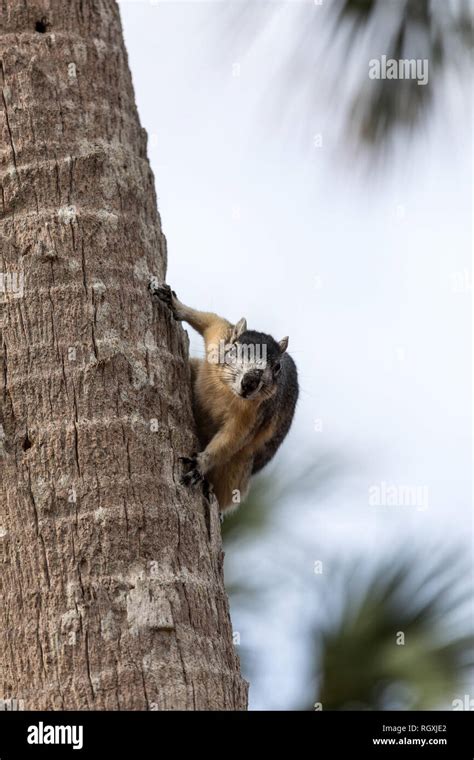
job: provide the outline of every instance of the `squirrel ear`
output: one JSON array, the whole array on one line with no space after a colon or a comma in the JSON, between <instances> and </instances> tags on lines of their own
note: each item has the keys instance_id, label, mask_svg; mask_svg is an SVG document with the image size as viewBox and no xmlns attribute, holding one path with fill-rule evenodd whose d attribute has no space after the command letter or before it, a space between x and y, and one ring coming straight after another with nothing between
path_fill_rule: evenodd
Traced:
<instances>
[{"instance_id":1,"label":"squirrel ear","mask_svg":"<svg viewBox=\"0 0 474 760\"><path fill-rule=\"evenodd\" d=\"M239 338L241 334L247 330L247 323L245 318L241 318L238 322L234 327L232 331L230 342L235 342Z\"/></svg>"},{"instance_id":2,"label":"squirrel ear","mask_svg":"<svg viewBox=\"0 0 474 760\"><path fill-rule=\"evenodd\" d=\"M287 349L289 341L289 337L287 336L285 337L279 341L279 345L281 354L285 353Z\"/></svg>"}]
</instances>

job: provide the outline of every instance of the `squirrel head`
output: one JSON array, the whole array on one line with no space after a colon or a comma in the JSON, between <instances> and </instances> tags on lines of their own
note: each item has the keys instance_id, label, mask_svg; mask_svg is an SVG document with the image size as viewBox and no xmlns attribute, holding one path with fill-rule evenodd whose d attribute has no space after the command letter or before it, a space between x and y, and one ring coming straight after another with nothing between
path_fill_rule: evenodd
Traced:
<instances>
[{"instance_id":1,"label":"squirrel head","mask_svg":"<svg viewBox=\"0 0 474 760\"><path fill-rule=\"evenodd\" d=\"M229 339L225 344L223 360L220 373L221 380L226 383L237 396L248 401L269 399L276 391L281 374L282 358L288 346L288 336L278 342L274 338L267 334L247 329L246 319L242 318L232 329Z\"/></svg>"}]
</instances>

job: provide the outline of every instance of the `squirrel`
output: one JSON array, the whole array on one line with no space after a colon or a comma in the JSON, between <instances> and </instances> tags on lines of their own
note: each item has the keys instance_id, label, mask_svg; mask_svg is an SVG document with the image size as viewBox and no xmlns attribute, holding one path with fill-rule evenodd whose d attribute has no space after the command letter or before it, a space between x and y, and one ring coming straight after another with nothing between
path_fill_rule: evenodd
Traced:
<instances>
[{"instance_id":1,"label":"squirrel","mask_svg":"<svg viewBox=\"0 0 474 760\"><path fill-rule=\"evenodd\" d=\"M193 409L201 451L189 457L181 457L184 467L182 482L187 485L201 483L208 498L210 485L217 499L221 514L235 509L247 496L251 476L261 470L273 457L289 431L293 418L299 391L296 364L287 352L288 336L278 342L268 334L247 329L247 322L243 317L235 325L214 313L199 311L184 305L168 285L152 279L150 291L170 309L176 320L185 321L204 338L206 353L205 359L190 358Z\"/></svg>"}]
</instances>

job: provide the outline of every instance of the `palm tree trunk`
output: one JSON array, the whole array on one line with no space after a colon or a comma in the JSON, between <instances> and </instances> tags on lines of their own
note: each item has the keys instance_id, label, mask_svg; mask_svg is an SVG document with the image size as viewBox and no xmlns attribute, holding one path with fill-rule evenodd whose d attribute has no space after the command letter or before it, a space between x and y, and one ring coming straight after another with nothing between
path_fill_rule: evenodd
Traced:
<instances>
[{"instance_id":1,"label":"palm tree trunk","mask_svg":"<svg viewBox=\"0 0 474 760\"><path fill-rule=\"evenodd\" d=\"M152 173L146 157L146 135L139 123L116 3L111 0L9 0L0 4L0 127L1 131L0 308L1 361L0 400L0 698L23 699L26 709L246 709L246 687L233 646L227 599L223 586L221 537L216 503L210 508L201 495L181 487L178 457L195 450L186 334L147 293L150 275L166 276L166 245L156 207Z\"/></svg>"}]
</instances>

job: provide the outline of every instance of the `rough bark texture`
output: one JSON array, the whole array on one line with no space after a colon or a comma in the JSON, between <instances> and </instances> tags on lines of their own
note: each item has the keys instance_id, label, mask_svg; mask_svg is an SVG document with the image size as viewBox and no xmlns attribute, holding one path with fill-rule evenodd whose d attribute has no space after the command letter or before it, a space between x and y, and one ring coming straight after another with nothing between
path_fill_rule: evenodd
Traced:
<instances>
[{"instance_id":1,"label":"rough bark texture","mask_svg":"<svg viewBox=\"0 0 474 760\"><path fill-rule=\"evenodd\" d=\"M166 247L156 206L152 175L146 156L146 135L139 123L116 4L110 0L0 0L1 178L0 273L24 273L24 292L0 293L1 376L0 395L0 698L24 699L26 709L246 709L246 689L233 646L227 599L223 588L221 538L216 503L210 510L202 496L181 486L179 456L196 450L192 419L186 334L162 307L153 303L146 289L150 275L165 276Z\"/></svg>"}]
</instances>

